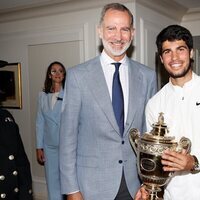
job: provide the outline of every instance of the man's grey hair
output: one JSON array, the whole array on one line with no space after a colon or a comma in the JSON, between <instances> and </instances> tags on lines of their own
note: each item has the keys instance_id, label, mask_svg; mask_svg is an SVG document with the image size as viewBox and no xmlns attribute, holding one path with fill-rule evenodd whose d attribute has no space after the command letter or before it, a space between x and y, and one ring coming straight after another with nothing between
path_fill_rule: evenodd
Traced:
<instances>
[{"instance_id":1,"label":"man's grey hair","mask_svg":"<svg viewBox=\"0 0 200 200\"><path fill-rule=\"evenodd\" d=\"M126 12L128 13L131 19L131 26L133 26L133 20L134 22L133 15L129 9L125 6L123 4L117 3L112 3L105 5L103 8L102 13L101 11L100 26L104 20L104 17L107 11L110 10L115 10L119 11Z\"/></svg>"}]
</instances>

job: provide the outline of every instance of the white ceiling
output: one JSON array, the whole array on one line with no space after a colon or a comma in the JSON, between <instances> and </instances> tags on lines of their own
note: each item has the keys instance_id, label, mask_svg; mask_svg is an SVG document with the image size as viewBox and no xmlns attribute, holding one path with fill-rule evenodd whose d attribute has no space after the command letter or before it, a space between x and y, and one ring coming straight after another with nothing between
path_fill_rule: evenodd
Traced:
<instances>
[{"instance_id":1,"label":"white ceiling","mask_svg":"<svg viewBox=\"0 0 200 200\"><path fill-rule=\"evenodd\" d=\"M72 0L0 0L0 13L6 13L8 11L14 11L26 8L36 7L39 6L48 5L61 2L74 1Z\"/></svg>"},{"instance_id":2,"label":"white ceiling","mask_svg":"<svg viewBox=\"0 0 200 200\"><path fill-rule=\"evenodd\" d=\"M38 6L47 5L51 4L65 2L76 1L78 0L0 0L0 13L5 13L6 11L17 10L25 8L35 7ZM199 7L200 7L200 0L173 0L175 1L181 5L188 9L193 9ZM102 1L100 0L95 0L98 1Z\"/></svg>"},{"instance_id":3,"label":"white ceiling","mask_svg":"<svg viewBox=\"0 0 200 200\"><path fill-rule=\"evenodd\" d=\"M200 0L173 0L175 1L181 5L188 9L193 9L199 7L200 7Z\"/></svg>"}]
</instances>

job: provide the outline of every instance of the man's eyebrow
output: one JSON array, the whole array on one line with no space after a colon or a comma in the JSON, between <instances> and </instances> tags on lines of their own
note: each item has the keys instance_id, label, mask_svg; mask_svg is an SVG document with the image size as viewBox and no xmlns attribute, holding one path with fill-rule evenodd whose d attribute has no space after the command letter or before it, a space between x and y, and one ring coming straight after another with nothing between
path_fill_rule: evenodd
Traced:
<instances>
[{"instance_id":1,"label":"man's eyebrow","mask_svg":"<svg viewBox=\"0 0 200 200\"><path fill-rule=\"evenodd\" d=\"M186 45L181 45L175 48L178 49L183 48L188 49L188 46ZM163 50L162 49L162 53L166 51L170 51L171 49L172 48L167 48Z\"/></svg>"},{"instance_id":2,"label":"man's eyebrow","mask_svg":"<svg viewBox=\"0 0 200 200\"><path fill-rule=\"evenodd\" d=\"M169 48L165 48L167 49L162 50L162 54L163 53L166 51L172 50Z\"/></svg>"},{"instance_id":3,"label":"man's eyebrow","mask_svg":"<svg viewBox=\"0 0 200 200\"><path fill-rule=\"evenodd\" d=\"M182 46L178 46L177 49L182 48L188 49L188 46L186 45L180 45Z\"/></svg>"}]
</instances>

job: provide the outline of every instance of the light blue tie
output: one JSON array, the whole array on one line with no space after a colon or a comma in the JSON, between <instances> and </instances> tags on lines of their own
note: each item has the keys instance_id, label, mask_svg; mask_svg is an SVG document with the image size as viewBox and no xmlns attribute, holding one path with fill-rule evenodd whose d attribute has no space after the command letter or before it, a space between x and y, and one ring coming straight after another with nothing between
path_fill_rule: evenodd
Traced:
<instances>
[{"instance_id":1,"label":"light blue tie","mask_svg":"<svg viewBox=\"0 0 200 200\"><path fill-rule=\"evenodd\" d=\"M117 123L119 127L121 136L123 136L124 128L124 102L123 93L120 81L119 74L119 68L121 64L122 63L113 63L111 64L115 65L115 71L113 77L112 94L112 103L115 116Z\"/></svg>"}]
</instances>

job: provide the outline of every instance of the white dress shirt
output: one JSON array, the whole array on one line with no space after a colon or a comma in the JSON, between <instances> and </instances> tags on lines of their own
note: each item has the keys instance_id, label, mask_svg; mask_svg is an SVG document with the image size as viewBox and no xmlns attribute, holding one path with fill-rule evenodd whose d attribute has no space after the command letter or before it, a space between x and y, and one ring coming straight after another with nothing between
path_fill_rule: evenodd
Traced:
<instances>
[{"instance_id":1,"label":"white dress shirt","mask_svg":"<svg viewBox=\"0 0 200 200\"><path fill-rule=\"evenodd\" d=\"M129 89L128 91L129 86L128 71L127 56L125 56L122 60L118 61L121 63L119 70L119 72L120 80L123 92L124 102L124 124L126 121L128 110L128 103ZM115 71L115 67L112 63L117 62L112 59L103 51L100 57L100 59L106 82L107 84L111 100L112 102L112 92L113 76Z\"/></svg>"},{"instance_id":2,"label":"white dress shirt","mask_svg":"<svg viewBox=\"0 0 200 200\"><path fill-rule=\"evenodd\" d=\"M52 94L52 101L51 105L52 109L52 111L57 100L59 93L60 92L55 92L53 93Z\"/></svg>"}]
</instances>

